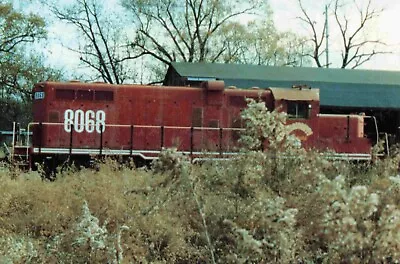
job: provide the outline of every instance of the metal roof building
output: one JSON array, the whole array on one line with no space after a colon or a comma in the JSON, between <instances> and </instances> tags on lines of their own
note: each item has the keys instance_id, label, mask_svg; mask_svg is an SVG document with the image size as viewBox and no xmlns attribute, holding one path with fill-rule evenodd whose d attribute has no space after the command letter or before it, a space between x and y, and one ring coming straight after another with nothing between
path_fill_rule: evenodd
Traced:
<instances>
[{"instance_id":1,"label":"metal roof building","mask_svg":"<svg viewBox=\"0 0 400 264\"><path fill-rule=\"evenodd\" d=\"M213 79L224 80L227 86L235 86L239 88L243 88L258 87L262 88L271 87L286 87L290 88L294 85L306 85L315 88L320 88L320 93L321 107L326 108L376 109L392 109L400 110L400 72L390 71L360 70L336 69L297 67L281 67L233 64L189 63L179 63L175 62L170 65L164 81L164 85L183 85L198 86L200 82Z\"/></svg>"}]
</instances>

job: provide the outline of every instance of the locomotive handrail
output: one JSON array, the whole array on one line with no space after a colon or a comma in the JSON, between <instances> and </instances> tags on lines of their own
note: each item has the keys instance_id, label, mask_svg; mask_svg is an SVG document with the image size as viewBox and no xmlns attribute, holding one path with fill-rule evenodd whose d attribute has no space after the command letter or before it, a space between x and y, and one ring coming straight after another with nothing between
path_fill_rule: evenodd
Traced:
<instances>
[{"instance_id":1,"label":"locomotive handrail","mask_svg":"<svg viewBox=\"0 0 400 264\"><path fill-rule=\"evenodd\" d=\"M216 141L219 141L219 146L213 151L207 152L207 154L223 157L224 154L231 155L235 155L236 152L230 150L230 141L226 141L224 137L228 136L228 134L223 134L224 131L244 131L244 128L222 127L209 127L187 126L172 126L150 125L113 124L104 124L104 127L111 127L130 128L130 141L128 141L128 148L123 148L124 151L116 152L116 149L106 147L103 151L103 135L104 131L103 124L100 124L100 150L98 147L81 149L74 147L72 143L73 134L77 133L74 129L74 124L69 124L72 131L61 130L66 133L70 133L70 142L69 149L64 150L62 153L71 155L75 154L114 155L119 155L140 156L146 159L153 159L156 154L164 147L164 143L165 129L178 129L191 131L189 135L190 142L182 151L194 158L194 155L200 155L194 143L194 131L218 131L218 135L213 133ZM134 129L143 128L160 129L160 150L156 145L149 150L141 149L134 145L134 140L137 140L137 135L134 136ZM44 154L51 153L51 149L42 146L42 137L35 139L38 140L35 144L40 144L39 146L35 146L33 149L29 148L30 144L29 136L26 139L26 155L29 159L29 151L31 150L35 153ZM50 126L65 126L65 123L57 122L32 122L28 124L27 131L27 135L31 134L34 126L38 125L42 127L41 131L37 131L41 134L43 127ZM337 155L349 155L344 158L365 159L371 156L370 155L362 156L352 153L340 153ZM378 128L375 116L362 116L365 118L370 118L373 120L376 132ZM187 134L184 130L179 132L183 133ZM376 139L379 140L379 134ZM152 154L149 156L145 155L147 154Z\"/></svg>"},{"instance_id":2,"label":"locomotive handrail","mask_svg":"<svg viewBox=\"0 0 400 264\"><path fill-rule=\"evenodd\" d=\"M15 149L15 138L16 126L16 122L13 122L13 127L12 142L12 150L11 161L12 163L14 159Z\"/></svg>"},{"instance_id":3,"label":"locomotive handrail","mask_svg":"<svg viewBox=\"0 0 400 264\"><path fill-rule=\"evenodd\" d=\"M136 128L161 128L161 127L169 129L190 129L192 128L196 130L219 130L221 129L231 131L242 131L246 130L244 128L240 128L222 127L221 128L217 127L200 127L192 126L166 126L156 125L158 126L152 125L134 125L114 124L105 124L105 127L122 127L131 128L129 127L133 126ZM52 122L32 122L28 124L27 132L29 135L30 131L30 127L34 125L41 125L39 124L46 125L60 125L60 126L64 125L64 123ZM29 137L27 137L27 144L25 145L29 146ZM73 126L73 124L70 125ZM66 132L69 133L71 132Z\"/></svg>"},{"instance_id":4,"label":"locomotive handrail","mask_svg":"<svg viewBox=\"0 0 400 264\"><path fill-rule=\"evenodd\" d=\"M208 127L186 126L172 126L150 125L136 125L114 124L105 124L104 127L118 127L131 128L130 147L130 155L132 155L133 147L133 128L161 128L160 145L162 150L164 143L164 129L187 129L191 131L190 140L190 153L192 156L194 147L193 142L193 131L197 130L204 131L219 131L219 154L222 155L223 154L222 143L223 135L223 131L244 131L244 128L220 127ZM56 122L29 122L27 129L27 133L29 134L32 127L36 125L40 125L42 130L43 126L64 126L64 123ZM103 144L102 140L103 136L103 126L101 123L100 134L100 144L99 155L102 155ZM71 131L65 133L70 133L70 139L69 154L72 155L72 140L73 130L74 124L70 124L71 128ZM26 139L26 146L30 146L29 136ZM29 158L29 150L27 147L26 153L26 157ZM39 153L41 152L41 142L39 148Z\"/></svg>"},{"instance_id":5,"label":"locomotive handrail","mask_svg":"<svg viewBox=\"0 0 400 264\"><path fill-rule=\"evenodd\" d=\"M30 122L28 125L28 132L26 133L29 133L29 128L33 125L37 125L41 124L46 125L64 125L64 123L54 122ZM143 128L158 128L162 127L162 125L134 125L134 127ZM205 130L219 130L221 127L202 127L193 126L194 129ZM105 124L105 127L130 127L133 125L115 124ZM165 128L185 129L189 129L193 127L191 126L163 126ZM246 130L243 128L222 127L225 130Z\"/></svg>"},{"instance_id":6,"label":"locomotive handrail","mask_svg":"<svg viewBox=\"0 0 400 264\"><path fill-rule=\"evenodd\" d=\"M28 122L27 128L27 132L29 135L30 131L30 127L34 125L41 125L39 124L46 125L64 125L64 123L50 122L30 122L29 124ZM26 146L30 146L29 139L29 137L27 137L26 140ZM27 147L26 154L26 158L30 157L29 156L29 150Z\"/></svg>"},{"instance_id":7,"label":"locomotive handrail","mask_svg":"<svg viewBox=\"0 0 400 264\"><path fill-rule=\"evenodd\" d=\"M380 142L379 141L379 133L376 117L374 116L367 116L365 117L371 118L375 121L374 122L376 133L376 143Z\"/></svg>"},{"instance_id":8,"label":"locomotive handrail","mask_svg":"<svg viewBox=\"0 0 400 264\"><path fill-rule=\"evenodd\" d=\"M385 142L386 152L387 150L387 156L390 156L389 144L389 140L388 135L387 133L383 133L384 138Z\"/></svg>"},{"instance_id":9,"label":"locomotive handrail","mask_svg":"<svg viewBox=\"0 0 400 264\"><path fill-rule=\"evenodd\" d=\"M130 128L129 151L129 155L132 156L133 155L133 151L138 152L134 145L134 129L141 128L160 129L160 149L163 149L164 145L165 129L181 129L190 131L189 139L190 143L188 146L190 155L192 156L195 148L194 144L194 140L193 131L218 131L218 137L216 134L216 139L218 142L218 152L221 157L224 153L225 144L223 144L224 137L223 132L226 131L244 131L244 128L220 127L209 127L187 126L173 126L151 125L143 125L121 124L104 124L104 129L102 124L100 124L100 145L98 151L99 151L98 155L102 155L106 152L103 151L104 146L103 143L103 130L110 127L125 128ZM27 134L30 134L33 126L38 125L42 126L41 130L46 126L65 126L65 123L57 122L32 122L28 124L27 130ZM74 124L70 124L71 131L65 131L66 133L70 133L70 138L69 155L73 155L73 144L72 140L74 132ZM369 118L373 120L374 126L376 133L376 139L378 143L379 137L378 128L375 116L363 116L363 118ZM29 146L30 146L30 138L26 136L26 146ZM39 155L41 152L42 144L40 136L39 151ZM29 148L27 147L26 152L26 157L29 158ZM322 114L321 116L327 116Z\"/></svg>"}]
</instances>

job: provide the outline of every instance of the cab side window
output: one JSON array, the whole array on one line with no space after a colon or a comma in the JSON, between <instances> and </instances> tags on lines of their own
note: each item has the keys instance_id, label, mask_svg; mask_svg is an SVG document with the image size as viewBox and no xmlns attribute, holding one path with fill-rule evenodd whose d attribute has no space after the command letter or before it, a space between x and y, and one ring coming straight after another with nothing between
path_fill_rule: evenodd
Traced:
<instances>
[{"instance_id":1,"label":"cab side window","mask_svg":"<svg viewBox=\"0 0 400 264\"><path fill-rule=\"evenodd\" d=\"M309 103L305 102L297 101L287 101L287 110L288 118L293 119L298 119L296 118L303 119L308 119L310 115L310 108L311 110Z\"/></svg>"}]
</instances>

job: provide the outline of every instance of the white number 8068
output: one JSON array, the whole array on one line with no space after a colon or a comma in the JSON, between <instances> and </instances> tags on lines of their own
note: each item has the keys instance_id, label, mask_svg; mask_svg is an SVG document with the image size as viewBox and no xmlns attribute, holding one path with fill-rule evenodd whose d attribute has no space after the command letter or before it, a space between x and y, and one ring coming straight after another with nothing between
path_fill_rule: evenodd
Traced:
<instances>
[{"instance_id":1,"label":"white number 8068","mask_svg":"<svg viewBox=\"0 0 400 264\"><path fill-rule=\"evenodd\" d=\"M105 123L106 115L104 111L100 110L96 111L90 110L84 111L79 109L75 111L69 109L64 112L64 130L69 133L71 132L71 128L73 124L74 132L81 133L85 131L89 133L96 131L97 133L101 133L105 131Z\"/></svg>"}]
</instances>

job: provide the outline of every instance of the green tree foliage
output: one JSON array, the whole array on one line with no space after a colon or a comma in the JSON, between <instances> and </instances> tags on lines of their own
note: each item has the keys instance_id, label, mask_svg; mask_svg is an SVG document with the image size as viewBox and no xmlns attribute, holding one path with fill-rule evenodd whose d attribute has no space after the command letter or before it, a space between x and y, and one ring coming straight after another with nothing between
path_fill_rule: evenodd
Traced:
<instances>
[{"instance_id":1,"label":"green tree foliage","mask_svg":"<svg viewBox=\"0 0 400 264\"><path fill-rule=\"evenodd\" d=\"M133 21L137 24L138 28L136 37L132 43L132 47L139 55L152 57L166 65L174 61L197 62L228 62L270 65L301 65L301 45L292 46L303 41L292 33L279 33L272 22L272 13L266 1L253 0L245 2L241 1L211 0L200 1L194 0L164 0L160 1L146 0L139 1L123 0L123 6L133 14ZM286 46L287 42L293 45Z\"/></svg>"},{"instance_id":2,"label":"green tree foliage","mask_svg":"<svg viewBox=\"0 0 400 264\"><path fill-rule=\"evenodd\" d=\"M37 16L32 14L26 15L14 10L12 4L0 4L0 76L1 98L16 96L25 98L29 93L26 89L25 84L32 76L37 60L33 57L25 54L30 51L26 48L35 41L46 37L45 24L44 20ZM30 63L33 58L34 62Z\"/></svg>"},{"instance_id":3,"label":"green tree foliage","mask_svg":"<svg viewBox=\"0 0 400 264\"><path fill-rule=\"evenodd\" d=\"M12 5L7 3L1 3L0 6L0 110L3 114L0 120L0 129L11 129L11 121L18 121L22 123L27 123L30 119L31 89L36 82L50 78L58 78L60 74L44 66L44 58L31 47L39 40L45 39L46 35L46 25L44 20L39 16L32 14L25 14L14 9Z\"/></svg>"},{"instance_id":4,"label":"green tree foliage","mask_svg":"<svg viewBox=\"0 0 400 264\"><path fill-rule=\"evenodd\" d=\"M0 47L0 52L5 53L13 53L17 49L19 44L24 43L33 43L36 39L45 37L46 33L45 28L45 24L42 18L32 14L26 15L23 14L14 10L12 4L5 4L1 3L0 6L1 38Z\"/></svg>"},{"instance_id":5,"label":"green tree foliage","mask_svg":"<svg viewBox=\"0 0 400 264\"><path fill-rule=\"evenodd\" d=\"M310 50L310 46L307 44L306 39L298 36L292 32L279 32L276 28L272 20L266 19L258 19L245 24L238 22L234 23L230 23L223 28L219 37L220 41L224 47L224 51L220 60L225 63L237 63L261 65L290 66L302 66L310 64L310 60L306 55Z\"/></svg>"}]
</instances>

